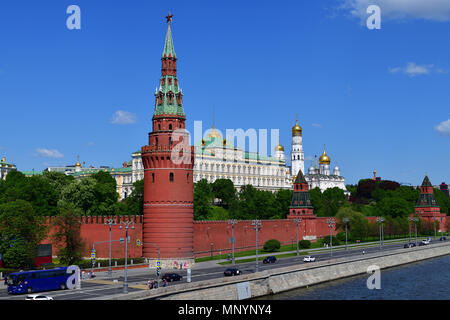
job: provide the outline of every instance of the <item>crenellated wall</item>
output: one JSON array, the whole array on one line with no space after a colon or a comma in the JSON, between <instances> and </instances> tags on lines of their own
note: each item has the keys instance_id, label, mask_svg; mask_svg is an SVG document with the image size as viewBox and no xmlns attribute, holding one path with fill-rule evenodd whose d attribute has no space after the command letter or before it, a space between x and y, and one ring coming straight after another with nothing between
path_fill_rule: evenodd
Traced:
<instances>
[{"instance_id":1,"label":"crenellated wall","mask_svg":"<svg viewBox=\"0 0 450 320\"><path fill-rule=\"evenodd\" d=\"M113 258L123 258L125 254L125 244L115 240L120 240L120 238L125 238L125 230L124 225L121 230L119 227L121 222L130 221L134 222L134 229L132 229L132 223L129 227L128 234L130 241L128 244L128 257L142 257L142 246L136 246L138 238L142 243L142 216L84 216L80 219L81 227L81 236L84 242L84 246L83 257L89 257L95 241L105 243L95 243L96 254L97 258L105 258L109 257L109 225L104 225L108 219L112 219L116 225L112 225L111 232L111 250ZM47 222L50 227L49 236L40 243L53 243L52 253L55 257L59 249L58 245L53 241L51 236L55 230L53 226L54 217L48 217Z\"/></svg>"},{"instance_id":2,"label":"crenellated wall","mask_svg":"<svg viewBox=\"0 0 450 320\"><path fill-rule=\"evenodd\" d=\"M128 257L143 257L143 246L137 246L138 239L142 242L142 232L143 216L97 216L92 217L81 217L81 236L85 242L84 257L90 257L94 241L97 258L109 258L109 226L104 224L109 218L114 220L116 224L112 226L112 241L125 237L125 229L119 229L119 223L130 220L135 223L135 229L129 228L128 233L131 239L128 245ZM200 257L231 252L231 225L226 221L194 221L194 251L195 257ZM261 249L267 240L276 239L283 245L292 244L294 250L296 248L297 230L296 222L286 218L285 220L261 220L262 226L258 234L258 244ZM302 218L299 228L299 239L307 239L313 241L331 234L327 222L328 217L316 217L314 218ZM255 231L251 220L240 220L234 225L235 251L254 249L256 242ZM125 245L115 241L112 245L112 258L124 258ZM157 256L156 245L148 244L149 250L153 250L155 259ZM56 256L58 250L57 245L53 242L53 255ZM47 237L42 243L52 243L51 238ZM371 222L375 222L377 217L366 217ZM54 218L47 218L47 223L51 225ZM334 226L332 231L333 235L337 233ZM52 234L55 229L51 229Z\"/></svg>"}]
</instances>

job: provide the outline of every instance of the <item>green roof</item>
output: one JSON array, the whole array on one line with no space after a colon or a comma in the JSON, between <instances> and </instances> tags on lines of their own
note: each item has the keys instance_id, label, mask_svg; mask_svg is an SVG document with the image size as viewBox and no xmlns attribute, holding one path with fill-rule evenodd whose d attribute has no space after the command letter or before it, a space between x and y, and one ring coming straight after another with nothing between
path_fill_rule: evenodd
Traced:
<instances>
[{"instance_id":1,"label":"green roof","mask_svg":"<svg viewBox=\"0 0 450 320\"><path fill-rule=\"evenodd\" d=\"M162 55L163 58L164 56L169 57L169 53L173 58L174 56L176 59L176 54L174 48L173 42L171 28L170 29L170 24L169 22L165 42L164 49Z\"/></svg>"}]
</instances>

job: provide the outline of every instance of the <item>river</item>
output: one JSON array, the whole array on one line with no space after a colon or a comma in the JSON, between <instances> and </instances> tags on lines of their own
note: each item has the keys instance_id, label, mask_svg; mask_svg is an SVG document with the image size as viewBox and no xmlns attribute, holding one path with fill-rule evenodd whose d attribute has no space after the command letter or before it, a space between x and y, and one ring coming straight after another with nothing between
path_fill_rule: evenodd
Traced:
<instances>
[{"instance_id":1,"label":"river","mask_svg":"<svg viewBox=\"0 0 450 320\"><path fill-rule=\"evenodd\" d=\"M381 270L381 289L368 289L366 284L369 274L356 276L316 285L308 288L297 289L275 295L259 298L266 300L450 300L450 255L431 259L397 267Z\"/></svg>"}]
</instances>

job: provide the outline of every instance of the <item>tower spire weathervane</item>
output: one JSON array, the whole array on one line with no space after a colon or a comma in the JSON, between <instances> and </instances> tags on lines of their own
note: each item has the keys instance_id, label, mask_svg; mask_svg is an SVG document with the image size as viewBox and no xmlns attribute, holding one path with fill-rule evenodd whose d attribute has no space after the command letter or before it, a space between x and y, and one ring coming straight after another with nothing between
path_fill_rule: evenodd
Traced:
<instances>
[{"instance_id":1,"label":"tower spire weathervane","mask_svg":"<svg viewBox=\"0 0 450 320\"><path fill-rule=\"evenodd\" d=\"M173 15L174 14L170 14L170 10L168 16L166 16L167 21L166 21L169 25L171 21L172 21Z\"/></svg>"}]
</instances>

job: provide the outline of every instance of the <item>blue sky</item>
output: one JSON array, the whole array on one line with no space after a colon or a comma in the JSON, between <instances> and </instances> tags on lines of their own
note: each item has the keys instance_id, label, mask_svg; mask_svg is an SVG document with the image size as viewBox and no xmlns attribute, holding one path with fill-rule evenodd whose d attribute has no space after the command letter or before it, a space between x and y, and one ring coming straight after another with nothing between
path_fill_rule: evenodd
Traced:
<instances>
[{"instance_id":1,"label":"blue sky","mask_svg":"<svg viewBox=\"0 0 450 320\"><path fill-rule=\"evenodd\" d=\"M433 184L450 183L450 4L442 0L418 1L384 0L248 1L176 1L164 2L137 0L127 1L86 0L30 1L17 0L0 3L0 92L1 128L0 153L21 170L41 170L50 165L75 164L78 155L86 165L105 165L118 167L147 142L154 105L154 91L160 76L160 59L167 27L164 18L170 10L174 15L172 29L178 61L178 75L184 95L184 108L187 115L187 129L192 132L194 121L202 120L204 129L211 127L214 104L216 127L223 129L280 129L281 141L289 157L292 130L297 112L303 129L304 151L308 159L321 154L325 143L333 167L337 162L347 183L355 183L361 178L370 177L374 169L383 178L417 185L428 174ZM380 5L382 21L381 30L368 30L365 9L372 3ZM67 30L67 7L73 3L81 8L81 30Z\"/></svg>"}]
</instances>

